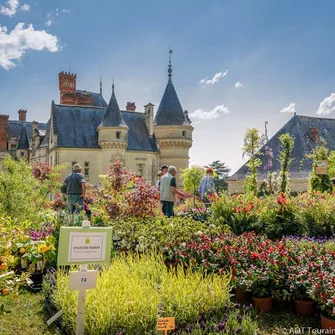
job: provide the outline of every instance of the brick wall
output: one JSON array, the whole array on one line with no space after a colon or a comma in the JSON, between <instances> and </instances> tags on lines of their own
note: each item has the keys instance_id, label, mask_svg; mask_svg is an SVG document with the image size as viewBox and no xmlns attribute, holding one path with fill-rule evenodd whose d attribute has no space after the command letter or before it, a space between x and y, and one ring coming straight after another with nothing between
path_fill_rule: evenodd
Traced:
<instances>
[{"instance_id":1,"label":"brick wall","mask_svg":"<svg viewBox=\"0 0 335 335\"><path fill-rule=\"evenodd\" d=\"M7 150L7 139L8 123L9 115L0 115L0 150Z\"/></svg>"}]
</instances>

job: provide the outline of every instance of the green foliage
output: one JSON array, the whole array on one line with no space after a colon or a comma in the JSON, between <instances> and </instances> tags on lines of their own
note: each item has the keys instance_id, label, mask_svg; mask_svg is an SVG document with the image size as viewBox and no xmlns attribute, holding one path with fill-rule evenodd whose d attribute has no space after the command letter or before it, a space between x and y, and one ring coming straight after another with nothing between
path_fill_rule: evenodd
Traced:
<instances>
[{"instance_id":1,"label":"green foliage","mask_svg":"<svg viewBox=\"0 0 335 335\"><path fill-rule=\"evenodd\" d=\"M279 188L280 192L287 193L289 190L289 165L294 160L290 158L292 150L293 150L294 143L294 139L287 132L286 134L282 134L279 138L279 139L281 143L281 149L279 157L280 165L281 165L280 174L280 184Z\"/></svg>"},{"instance_id":2,"label":"green foliage","mask_svg":"<svg viewBox=\"0 0 335 335\"><path fill-rule=\"evenodd\" d=\"M226 180L230 171L230 169L226 166L224 162L220 162L220 160L216 160L211 163L205 168L210 167L214 170L213 182L214 180L215 188L217 193L220 194L228 188L228 184L227 184Z\"/></svg>"},{"instance_id":3,"label":"green foliage","mask_svg":"<svg viewBox=\"0 0 335 335\"><path fill-rule=\"evenodd\" d=\"M326 141L322 139L321 143L314 148L311 153L306 155L306 158L313 159L313 166L309 181L309 187L310 191L327 192L332 193L333 189L332 183L328 174L324 175L316 175L316 162L319 160L328 160L329 154L329 150L326 145L327 145Z\"/></svg>"},{"instance_id":4,"label":"green foliage","mask_svg":"<svg viewBox=\"0 0 335 335\"><path fill-rule=\"evenodd\" d=\"M175 242L176 240L183 241L189 240L197 234L205 233L211 235L218 235L222 232L227 231L227 227L223 224L217 223L213 224L206 222L195 221L189 218L179 218L181 217L167 218L158 217L142 220L128 218L127 220L116 220L112 223L113 231L114 247L119 250L142 252L151 250L155 250L160 252L164 252L168 249L168 245Z\"/></svg>"},{"instance_id":5,"label":"green foliage","mask_svg":"<svg viewBox=\"0 0 335 335\"><path fill-rule=\"evenodd\" d=\"M180 266L176 272L168 271L161 256L155 255L144 255L140 256L132 255L115 258L110 267L103 270L98 277L97 289L87 291L85 323L85 335L114 334L121 331L128 335L151 334L156 330L156 320L158 316L175 316L177 323L197 322L200 314L212 313L220 310L229 304L230 294L230 275L212 275L204 277L202 272L193 273L189 271L185 272ZM65 327L68 331L73 332L76 320L76 307L77 292L68 290L68 274L59 271L57 278L57 290L52 291L52 299L58 309L64 310L63 322Z\"/></svg>"},{"instance_id":6,"label":"green foliage","mask_svg":"<svg viewBox=\"0 0 335 335\"><path fill-rule=\"evenodd\" d=\"M43 209L43 207L48 203L48 195L53 193L59 188L61 175L62 166L51 168L49 174L42 180L35 178L32 173L33 168L30 164L23 160L15 160L9 156L0 161L0 213L14 218L18 220L38 220Z\"/></svg>"},{"instance_id":7,"label":"green foliage","mask_svg":"<svg viewBox=\"0 0 335 335\"><path fill-rule=\"evenodd\" d=\"M249 169L248 173L245 180L245 192L253 192L256 196L258 193L258 169L261 164L261 160L256 156L260 155L259 151L261 147L261 138L257 129L253 128L251 129L247 129L244 140L243 154L250 158L246 165Z\"/></svg>"},{"instance_id":8,"label":"green foliage","mask_svg":"<svg viewBox=\"0 0 335 335\"><path fill-rule=\"evenodd\" d=\"M331 150L329 155L328 158L328 174L330 178L334 178L335 176L335 151Z\"/></svg>"},{"instance_id":9,"label":"green foliage","mask_svg":"<svg viewBox=\"0 0 335 335\"><path fill-rule=\"evenodd\" d=\"M204 169L198 166L194 166L184 169L182 174L181 176L183 179L183 185L185 190L193 194L198 190L200 183L201 179L204 177L205 173Z\"/></svg>"}]
</instances>

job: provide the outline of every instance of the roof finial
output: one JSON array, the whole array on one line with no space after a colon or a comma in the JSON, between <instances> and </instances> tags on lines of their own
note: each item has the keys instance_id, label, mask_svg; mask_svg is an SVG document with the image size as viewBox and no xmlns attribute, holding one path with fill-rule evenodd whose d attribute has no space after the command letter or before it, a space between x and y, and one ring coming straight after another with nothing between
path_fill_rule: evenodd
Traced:
<instances>
[{"instance_id":1,"label":"roof finial","mask_svg":"<svg viewBox=\"0 0 335 335\"><path fill-rule=\"evenodd\" d=\"M169 61L168 72L168 76L170 80L172 76L172 67L171 60L171 56L173 52L170 46L169 51Z\"/></svg>"},{"instance_id":2,"label":"roof finial","mask_svg":"<svg viewBox=\"0 0 335 335\"><path fill-rule=\"evenodd\" d=\"M102 97L102 72L100 68L100 94Z\"/></svg>"},{"instance_id":3,"label":"roof finial","mask_svg":"<svg viewBox=\"0 0 335 335\"><path fill-rule=\"evenodd\" d=\"M114 93L114 79L113 77L112 88L112 93Z\"/></svg>"}]
</instances>

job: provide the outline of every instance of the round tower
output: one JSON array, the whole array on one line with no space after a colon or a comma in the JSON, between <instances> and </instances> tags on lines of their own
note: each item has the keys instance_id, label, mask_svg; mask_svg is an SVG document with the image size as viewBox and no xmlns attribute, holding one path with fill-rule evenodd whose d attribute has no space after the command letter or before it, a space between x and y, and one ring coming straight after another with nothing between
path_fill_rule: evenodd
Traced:
<instances>
[{"instance_id":1,"label":"round tower","mask_svg":"<svg viewBox=\"0 0 335 335\"><path fill-rule=\"evenodd\" d=\"M102 150L102 171L106 171L114 160L117 159L121 161L124 165L125 159L125 153L128 146L128 131L129 129L124 120L118 105L114 91L114 86L113 84L112 95L109 104L104 115L103 119L101 123L98 127L98 138L99 144Z\"/></svg>"},{"instance_id":2,"label":"round tower","mask_svg":"<svg viewBox=\"0 0 335 335\"><path fill-rule=\"evenodd\" d=\"M154 133L157 145L160 152L160 165L174 165L178 171L178 184L180 185L181 181L180 176L181 172L180 169L186 169L189 165L189 151L192 145L192 133L194 129L188 116L188 112L183 110L172 81L172 70L171 59L172 49L169 52L168 82L156 114L154 120Z\"/></svg>"}]
</instances>

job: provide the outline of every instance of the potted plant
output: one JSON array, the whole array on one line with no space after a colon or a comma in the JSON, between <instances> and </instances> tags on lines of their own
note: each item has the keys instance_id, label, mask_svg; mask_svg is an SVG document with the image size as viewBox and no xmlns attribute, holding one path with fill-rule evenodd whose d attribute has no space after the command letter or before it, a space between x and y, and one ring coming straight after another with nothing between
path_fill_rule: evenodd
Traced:
<instances>
[{"instance_id":1,"label":"potted plant","mask_svg":"<svg viewBox=\"0 0 335 335\"><path fill-rule=\"evenodd\" d=\"M330 271L322 271L313 283L311 288L310 293L313 299L317 302L320 307L321 311L321 328L324 330L335 330L335 270L335 266L332 265L333 269Z\"/></svg>"}]
</instances>

